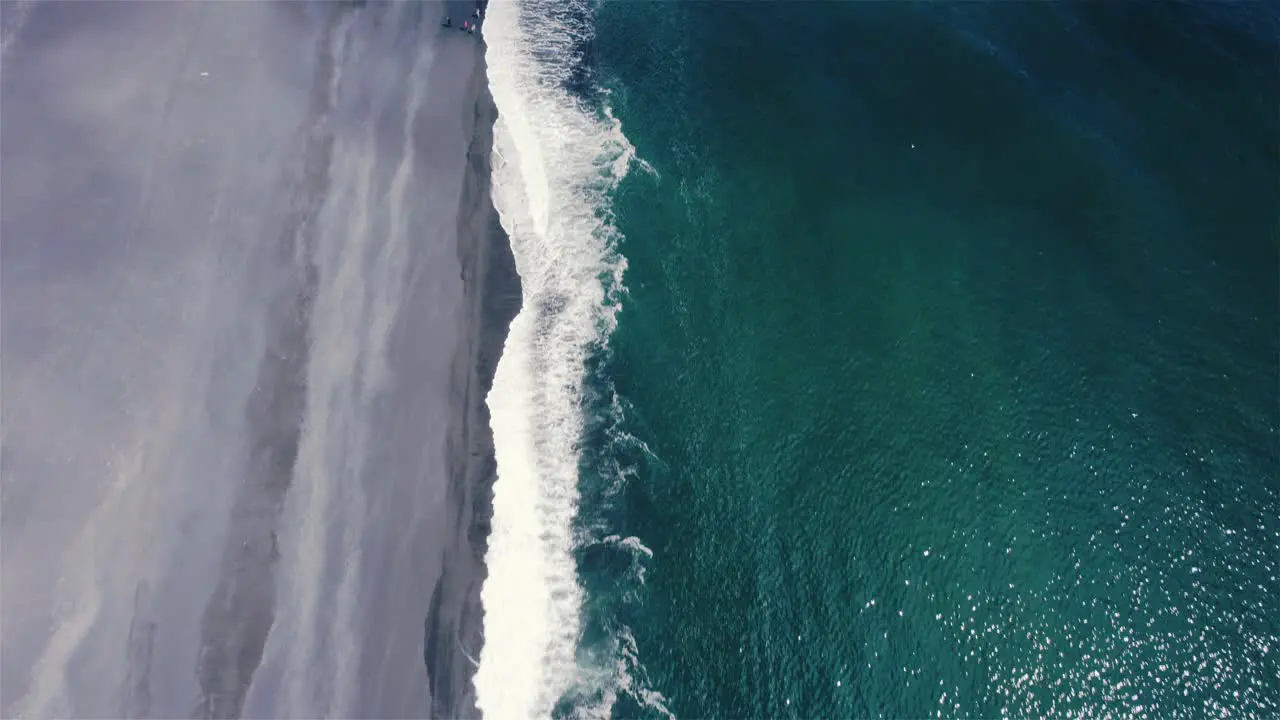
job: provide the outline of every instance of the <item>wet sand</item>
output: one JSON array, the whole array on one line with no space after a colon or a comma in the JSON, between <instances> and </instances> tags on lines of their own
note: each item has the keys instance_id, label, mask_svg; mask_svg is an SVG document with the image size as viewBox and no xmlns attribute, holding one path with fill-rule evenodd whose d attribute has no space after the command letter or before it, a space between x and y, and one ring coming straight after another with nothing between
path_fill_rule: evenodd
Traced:
<instances>
[{"instance_id":1,"label":"wet sand","mask_svg":"<svg viewBox=\"0 0 1280 720\"><path fill-rule=\"evenodd\" d=\"M496 474L492 434L486 402L510 323L521 307L521 289L508 239L501 226L490 196L492 139L497 110L489 92L482 50L472 80L474 115L462 201L459 214L458 250L466 296L467 319L461 324L469 332L455 357L452 404L457 421L450 432L450 507L458 508L458 516L445 550L444 572L432 595L426 630L425 657L431 681L433 717L478 717L472 680L482 641L480 590L486 574L483 561L492 516L492 487Z\"/></svg>"}]
</instances>

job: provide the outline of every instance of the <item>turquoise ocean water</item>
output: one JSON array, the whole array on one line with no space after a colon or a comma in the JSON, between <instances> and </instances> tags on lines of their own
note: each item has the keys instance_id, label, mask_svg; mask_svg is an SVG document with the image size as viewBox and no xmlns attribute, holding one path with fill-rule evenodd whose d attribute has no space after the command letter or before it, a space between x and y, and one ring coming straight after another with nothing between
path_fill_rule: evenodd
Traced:
<instances>
[{"instance_id":1,"label":"turquoise ocean water","mask_svg":"<svg viewBox=\"0 0 1280 720\"><path fill-rule=\"evenodd\" d=\"M589 107L609 108L645 166L611 189L608 213L625 266L616 329L588 352L574 548L582 605L576 662L614 676L614 684L579 681L554 709L565 717L605 705L615 717L717 717L1274 716L1280 713L1280 464L1278 189L1276 11L1263 4L857 3L608 2L581 10L593 29L565 48L579 63L562 79Z\"/></svg>"}]
</instances>

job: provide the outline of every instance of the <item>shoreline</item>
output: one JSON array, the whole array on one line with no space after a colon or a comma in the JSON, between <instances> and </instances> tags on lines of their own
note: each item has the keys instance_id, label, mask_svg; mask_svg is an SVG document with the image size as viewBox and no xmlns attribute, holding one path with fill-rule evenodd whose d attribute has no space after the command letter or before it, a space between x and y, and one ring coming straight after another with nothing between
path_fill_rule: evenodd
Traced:
<instances>
[{"instance_id":1,"label":"shoreline","mask_svg":"<svg viewBox=\"0 0 1280 720\"><path fill-rule=\"evenodd\" d=\"M522 303L521 287L509 241L491 199L491 157L497 109L489 89L483 35L476 36L476 58L463 111L470 138L458 216L457 251L464 291L462 335L453 359L450 401L452 419L447 444L448 482L446 507L457 512L443 551L443 572L432 594L425 624L424 653L431 696L431 716L445 718L478 717L473 679L483 639L480 591L487 574L484 559L489 537L496 463L487 399L510 326ZM448 2L444 10L454 18L469 18L471 3Z\"/></svg>"}]
</instances>

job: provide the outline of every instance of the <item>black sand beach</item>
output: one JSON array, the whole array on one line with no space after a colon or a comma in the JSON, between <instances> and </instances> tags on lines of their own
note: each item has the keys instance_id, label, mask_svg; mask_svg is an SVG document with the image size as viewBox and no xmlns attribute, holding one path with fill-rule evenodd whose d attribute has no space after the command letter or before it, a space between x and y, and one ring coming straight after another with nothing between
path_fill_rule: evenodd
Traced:
<instances>
[{"instance_id":1,"label":"black sand beach","mask_svg":"<svg viewBox=\"0 0 1280 720\"><path fill-rule=\"evenodd\" d=\"M479 597L495 467L485 399L521 291L512 256L489 198L489 156L495 112L484 71L483 37L456 29L476 6L471 3L368 3L0 3L4 63L0 75L0 462L4 503L0 503L0 715L36 717L475 717L471 678L482 641Z\"/></svg>"}]
</instances>

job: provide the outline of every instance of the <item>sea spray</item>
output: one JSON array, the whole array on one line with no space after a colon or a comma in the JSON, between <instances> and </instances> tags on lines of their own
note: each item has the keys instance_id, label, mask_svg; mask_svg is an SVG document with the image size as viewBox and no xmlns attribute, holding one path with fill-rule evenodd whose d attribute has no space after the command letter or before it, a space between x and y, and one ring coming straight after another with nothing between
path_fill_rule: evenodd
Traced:
<instances>
[{"instance_id":1,"label":"sea spray","mask_svg":"<svg viewBox=\"0 0 1280 720\"><path fill-rule=\"evenodd\" d=\"M592 34L586 3L556 4L527 2L490 5L485 27L490 88L499 112L494 134L493 201L511 242L523 292L523 307L512 324L488 399L497 461L492 528L486 560L488 575L481 593L485 639L475 680L478 707L488 717L512 718L549 716L560 697L583 677L577 659L583 596L573 555L581 437L584 426L582 404L587 358L612 332L625 262L615 249L616 235L609 213L609 193L625 174L635 154L616 120L569 89L580 80L581 49Z\"/></svg>"}]
</instances>

